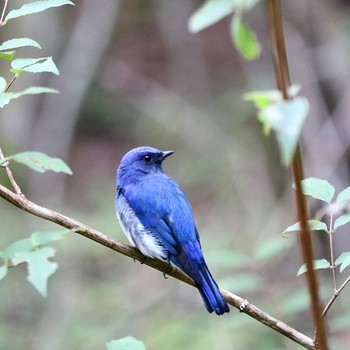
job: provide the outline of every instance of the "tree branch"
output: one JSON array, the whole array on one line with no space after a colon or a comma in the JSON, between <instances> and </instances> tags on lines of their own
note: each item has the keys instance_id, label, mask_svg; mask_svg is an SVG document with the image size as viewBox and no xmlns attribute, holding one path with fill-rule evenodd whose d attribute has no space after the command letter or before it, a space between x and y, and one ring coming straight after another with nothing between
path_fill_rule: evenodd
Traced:
<instances>
[{"instance_id":1,"label":"tree branch","mask_svg":"<svg viewBox=\"0 0 350 350\"><path fill-rule=\"evenodd\" d=\"M30 201L23 195L18 195L0 184L0 197L21 209L41 218L52 222L69 229L100 244L126 256L137 260L149 266L192 286L195 286L192 280L179 269L173 266L169 270L169 264L164 261L148 258L141 254L139 250L130 246L125 245L90 227L76 220L54 211L36 204ZM316 350L315 345L312 339L301 333L284 323L264 312L244 299L225 290L221 289L221 292L228 303L236 308L240 311L248 315L272 329L287 337L307 349Z\"/></svg>"},{"instance_id":2,"label":"tree branch","mask_svg":"<svg viewBox=\"0 0 350 350\"><path fill-rule=\"evenodd\" d=\"M306 202L301 183L304 177L303 172L303 167L301 153L299 143L293 160L292 169L296 190L296 202L301 229L299 236L302 255L308 271L306 277L309 292L311 300L311 310L316 330L316 340L320 350L326 350L328 349L326 332L324 322L321 316L321 307L318 289L317 279L313 267L313 250L310 232L307 221L308 217ZM290 76L284 36L281 6L280 0L268 0L266 4L269 29L270 29L270 36L272 55L277 85L283 96L283 100L289 100L288 89L290 85Z\"/></svg>"}]
</instances>

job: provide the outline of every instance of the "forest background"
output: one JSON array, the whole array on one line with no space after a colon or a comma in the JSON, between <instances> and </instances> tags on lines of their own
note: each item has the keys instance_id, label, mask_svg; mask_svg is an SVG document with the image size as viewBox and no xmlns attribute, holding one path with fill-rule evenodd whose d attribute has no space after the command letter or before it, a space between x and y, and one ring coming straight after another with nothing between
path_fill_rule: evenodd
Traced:
<instances>
[{"instance_id":1,"label":"forest background","mask_svg":"<svg viewBox=\"0 0 350 350\"><path fill-rule=\"evenodd\" d=\"M61 76L28 74L14 83L17 91L34 84L58 89L61 93L22 97L1 110L0 138L2 150L7 156L26 150L43 151L49 155L62 158L72 168L73 176L49 173L39 174L14 163L11 168L23 191L30 200L64 213L126 242L114 213L115 171L121 157L128 149L141 145L148 145L163 149L174 149L176 153L164 165L166 171L183 186L192 204L207 262L221 287L241 296L278 318L312 336L313 331L308 306L308 295L304 278L295 276L302 262L294 233L283 239L282 232L297 220L290 171L281 164L275 137L264 137L253 106L242 98L248 91L272 89L276 87L268 40L268 32L262 1L246 14L245 20L255 32L262 48L260 59L247 62L234 50L226 19L195 35L187 31L188 19L201 3L197 1L134 1L83 0L75 2L75 7L68 6L27 17L5 26L0 31L1 42L23 34L40 42L44 55L53 55ZM233 309L230 315L218 318L206 313L195 290L174 279L164 279L161 273L127 259L82 237L72 234L56 244L58 271L49 279L48 296L45 300L26 280L25 267L13 268L0 285L0 349L103 349L105 341L130 335L142 340L148 349L230 349L234 343L236 349L295 349L295 344ZM305 174L329 180L338 192L349 185L349 72L349 8L345 1L295 1L283 1L286 41L292 81L301 85L303 95L309 99L310 111L303 128L302 141ZM57 228L0 201L1 227L0 246L5 247L35 231ZM349 337L346 304L350 291L345 289L327 317L335 349L347 343ZM333 292L330 271L319 271L322 301L326 304ZM315 258L328 257L327 236L317 233L314 237ZM350 245L346 227L333 244L336 257ZM5 172L0 172L2 183L6 181ZM1 67L1 75L7 75L6 67ZM14 0L18 8L23 2Z\"/></svg>"}]
</instances>

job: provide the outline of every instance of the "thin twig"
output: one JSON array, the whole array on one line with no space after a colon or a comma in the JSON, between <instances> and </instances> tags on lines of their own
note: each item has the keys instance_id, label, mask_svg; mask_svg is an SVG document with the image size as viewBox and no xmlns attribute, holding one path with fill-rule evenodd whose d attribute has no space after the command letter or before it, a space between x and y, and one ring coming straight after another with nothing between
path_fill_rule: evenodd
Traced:
<instances>
[{"instance_id":1,"label":"thin twig","mask_svg":"<svg viewBox=\"0 0 350 350\"><path fill-rule=\"evenodd\" d=\"M3 22L5 15L6 9L8 4L8 0L5 0L4 2L4 6L2 12L0 20L0 25L1 27L4 23Z\"/></svg>"},{"instance_id":2,"label":"thin twig","mask_svg":"<svg viewBox=\"0 0 350 350\"><path fill-rule=\"evenodd\" d=\"M332 305L336 299L339 295L340 293L350 281L350 275L344 282L339 289L336 289L333 294L333 295L327 304L323 311L321 316L324 317L325 317L329 310Z\"/></svg>"},{"instance_id":3,"label":"thin twig","mask_svg":"<svg viewBox=\"0 0 350 350\"><path fill-rule=\"evenodd\" d=\"M294 180L296 188L296 200L298 212L298 216L301 226L301 230L299 234L303 259L306 264L308 272L307 275L307 283L311 299L311 307L314 323L317 330L317 344L320 350L328 350L327 339L323 320L321 316L321 309L320 305L317 281L315 273L313 269L313 253L311 237L307 221L308 217L305 197L302 191L301 182L303 178L303 168L300 149L298 144L292 166ZM266 4L269 21L270 37L272 51L272 55L277 84L285 100L289 100L288 91L290 84L290 77L284 36L283 27L281 6L279 0L268 0Z\"/></svg>"},{"instance_id":4,"label":"thin twig","mask_svg":"<svg viewBox=\"0 0 350 350\"><path fill-rule=\"evenodd\" d=\"M4 91L4 92L8 92L8 91L18 77L18 74L15 74L11 80L7 85Z\"/></svg>"},{"instance_id":5,"label":"thin twig","mask_svg":"<svg viewBox=\"0 0 350 350\"><path fill-rule=\"evenodd\" d=\"M331 212L330 216L329 231L329 242L330 250L331 266L330 266L332 274L333 286L333 290L334 294L335 294L337 290L336 281L336 268L334 260L333 238L333 233L332 235L333 229L333 215Z\"/></svg>"},{"instance_id":6,"label":"thin twig","mask_svg":"<svg viewBox=\"0 0 350 350\"><path fill-rule=\"evenodd\" d=\"M135 259L147 265L188 284L194 286L193 281L179 269L173 266L169 272L169 266L167 262L156 259L152 259L144 256L135 248L125 245L90 227L76 220L47 208L38 205L0 185L0 196L17 207L34 215L69 229L73 229L77 233L128 257ZM307 349L316 350L315 345L313 340L302 333L264 312L244 299L225 290L221 289L220 291L228 303L251 317L292 340Z\"/></svg>"},{"instance_id":7,"label":"thin twig","mask_svg":"<svg viewBox=\"0 0 350 350\"><path fill-rule=\"evenodd\" d=\"M12 172L9 167L9 163L10 162L6 161L2 163L1 163L0 167L4 167L6 171L8 177L15 191L18 195L23 196L23 194L20 188L16 182L13 176ZM0 161L4 160L5 158L1 148L0 149Z\"/></svg>"}]
</instances>

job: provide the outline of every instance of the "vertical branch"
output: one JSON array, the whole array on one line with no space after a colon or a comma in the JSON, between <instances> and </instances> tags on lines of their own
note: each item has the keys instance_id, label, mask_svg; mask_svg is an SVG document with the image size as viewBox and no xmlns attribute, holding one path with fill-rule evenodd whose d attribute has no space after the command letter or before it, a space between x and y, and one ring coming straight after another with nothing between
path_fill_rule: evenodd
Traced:
<instances>
[{"instance_id":1,"label":"vertical branch","mask_svg":"<svg viewBox=\"0 0 350 350\"><path fill-rule=\"evenodd\" d=\"M327 340L324 323L321 314L321 310L316 277L313 267L313 253L311 237L307 221L308 217L305 196L303 195L301 182L304 177L301 154L299 144L293 160L292 169L296 190L296 201L298 213L298 217L301 227L300 236L300 243L304 262L306 263L307 269L307 283L311 299L311 308L313 320L317 330L316 335L316 342L319 350L328 350ZM269 22L270 38L273 61L277 84L285 100L289 100L288 92L288 88L290 84L290 79L288 63L284 37L281 8L279 0L267 0L267 14Z\"/></svg>"}]
</instances>

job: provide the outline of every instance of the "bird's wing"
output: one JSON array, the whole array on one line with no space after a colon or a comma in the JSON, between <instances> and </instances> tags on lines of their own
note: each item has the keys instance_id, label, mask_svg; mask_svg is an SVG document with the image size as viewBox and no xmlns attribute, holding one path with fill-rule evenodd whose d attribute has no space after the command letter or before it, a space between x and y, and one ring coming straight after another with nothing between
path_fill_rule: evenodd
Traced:
<instances>
[{"instance_id":1,"label":"bird's wing","mask_svg":"<svg viewBox=\"0 0 350 350\"><path fill-rule=\"evenodd\" d=\"M169 252L171 256L175 257L179 255L187 244L195 244L198 240L198 236L193 217L191 207L186 196L182 190L174 180L164 174L161 176L146 176L138 186L131 186L126 188L123 194L128 201L134 212L145 228L155 235Z\"/></svg>"}]
</instances>

